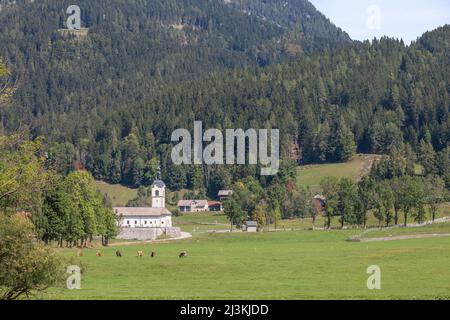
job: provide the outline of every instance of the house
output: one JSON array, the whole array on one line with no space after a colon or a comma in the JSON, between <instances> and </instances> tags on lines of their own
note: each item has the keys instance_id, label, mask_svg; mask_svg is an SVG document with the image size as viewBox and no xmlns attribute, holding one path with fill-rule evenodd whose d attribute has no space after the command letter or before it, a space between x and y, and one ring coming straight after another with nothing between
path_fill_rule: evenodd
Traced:
<instances>
[{"instance_id":1,"label":"house","mask_svg":"<svg viewBox=\"0 0 450 320\"><path fill-rule=\"evenodd\" d=\"M177 205L180 212L202 212L209 211L208 201L206 200L180 200Z\"/></svg>"},{"instance_id":2,"label":"house","mask_svg":"<svg viewBox=\"0 0 450 320\"><path fill-rule=\"evenodd\" d=\"M113 209L118 218L118 226L122 228L172 228L172 213L165 208L165 189L166 187L163 181L156 179L151 187L152 203L152 207L114 207Z\"/></svg>"},{"instance_id":3,"label":"house","mask_svg":"<svg viewBox=\"0 0 450 320\"><path fill-rule=\"evenodd\" d=\"M219 197L220 201L223 201L227 199L227 198L233 194L233 190L220 190L218 193L218 199Z\"/></svg>"},{"instance_id":4,"label":"house","mask_svg":"<svg viewBox=\"0 0 450 320\"><path fill-rule=\"evenodd\" d=\"M256 221L246 221L243 227L243 231L248 232L257 232L258 230L258 225Z\"/></svg>"},{"instance_id":5,"label":"house","mask_svg":"<svg viewBox=\"0 0 450 320\"><path fill-rule=\"evenodd\" d=\"M223 211L223 207L221 202L215 201L208 201L208 206L210 211Z\"/></svg>"}]
</instances>

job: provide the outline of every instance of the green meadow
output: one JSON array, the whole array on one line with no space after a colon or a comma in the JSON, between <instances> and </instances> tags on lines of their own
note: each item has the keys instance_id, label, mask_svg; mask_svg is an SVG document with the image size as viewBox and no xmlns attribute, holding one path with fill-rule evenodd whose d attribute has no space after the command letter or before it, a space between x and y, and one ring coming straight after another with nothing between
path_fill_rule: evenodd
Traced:
<instances>
[{"instance_id":1,"label":"green meadow","mask_svg":"<svg viewBox=\"0 0 450 320\"><path fill-rule=\"evenodd\" d=\"M133 189L117 184L109 184L105 182L101 181L95 181L94 184L95 188L103 195L108 195L112 202L112 206L125 206L128 202L136 197L138 193L138 189Z\"/></svg>"},{"instance_id":2,"label":"green meadow","mask_svg":"<svg viewBox=\"0 0 450 320\"><path fill-rule=\"evenodd\" d=\"M45 294L37 296L38 299L253 299L444 299L450 298L450 238L439 238L363 243L352 243L344 240L359 231L348 231L318 231L272 232L251 234L243 233L212 233L197 234L193 238L178 242L102 248L103 257L95 257L96 249L84 250L84 257L76 257L75 249L65 249L61 252L65 257L74 259L83 269L81 290L51 289ZM366 284L368 276L365 271L369 265L379 265L382 273L382 290L368 290ZM188 258L178 259L178 252L188 250ZM118 249L123 252L123 258L117 258L114 253ZM147 255L137 259L136 254L139 249ZM158 255L152 259L149 255L149 251L155 251Z\"/></svg>"},{"instance_id":3,"label":"green meadow","mask_svg":"<svg viewBox=\"0 0 450 320\"><path fill-rule=\"evenodd\" d=\"M227 233L230 227L226 216L221 213L194 213L173 217L174 225L194 235L190 239L161 243L141 243L113 240L110 247L101 249L103 257L96 257L97 249L84 249L84 257L78 257L75 249L61 249L59 253L72 263L83 268L81 290L70 290L63 288L53 288L34 297L38 299L236 299L240 300L257 299L450 299L450 237L443 237L373 242L347 242L347 238L363 233L361 229L324 231L320 230L312 231L312 218L282 220L277 223L278 232L274 232L275 225L267 226L273 232L247 233ZM316 188L322 178L330 175L355 179L365 173L373 157L361 155L349 163L300 167L298 183ZM396 236L450 233L450 222L411 228L374 229L363 234L362 238L392 237ZM123 205L136 195L136 191L120 186L97 182L98 189L110 195L115 205ZM378 265L381 269L382 290L368 290L366 284L369 275L365 272L370 265ZM450 204L443 204L439 209L437 218L450 215ZM369 213L368 226L378 226L377 220ZM315 228L324 227L324 217L317 217ZM177 258L180 251L188 251L188 257L184 259ZM332 227L339 227L339 220L336 216L332 222ZM136 256L136 251L144 251L145 255L142 259ZM122 258L115 257L116 249L124 253ZM149 257L152 251L156 252L156 258ZM399 223L403 223L401 214Z\"/></svg>"},{"instance_id":4,"label":"green meadow","mask_svg":"<svg viewBox=\"0 0 450 320\"><path fill-rule=\"evenodd\" d=\"M298 167L297 184L304 187L309 186L314 190L318 189L322 180L328 177L345 178L356 180L360 177L368 173L373 160L380 157L376 155L368 155L360 154L355 156L352 160L344 163L336 163L312 165L302 166Z\"/></svg>"}]
</instances>

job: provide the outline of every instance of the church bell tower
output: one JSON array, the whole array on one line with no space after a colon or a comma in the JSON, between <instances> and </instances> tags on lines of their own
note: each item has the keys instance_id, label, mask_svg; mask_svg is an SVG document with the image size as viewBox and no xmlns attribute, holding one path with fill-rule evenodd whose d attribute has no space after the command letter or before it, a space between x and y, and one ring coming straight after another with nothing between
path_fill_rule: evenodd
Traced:
<instances>
[{"instance_id":1,"label":"church bell tower","mask_svg":"<svg viewBox=\"0 0 450 320\"><path fill-rule=\"evenodd\" d=\"M159 166L158 169L157 176L151 187L152 201L152 207L155 208L165 208L165 184L161 179L161 170Z\"/></svg>"}]
</instances>

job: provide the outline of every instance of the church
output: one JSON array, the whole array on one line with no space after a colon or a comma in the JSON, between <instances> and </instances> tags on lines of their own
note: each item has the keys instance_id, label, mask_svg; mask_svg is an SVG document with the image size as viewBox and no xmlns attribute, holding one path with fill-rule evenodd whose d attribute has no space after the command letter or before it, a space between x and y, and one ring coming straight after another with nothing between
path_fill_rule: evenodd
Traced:
<instances>
[{"instance_id":1,"label":"church","mask_svg":"<svg viewBox=\"0 0 450 320\"><path fill-rule=\"evenodd\" d=\"M166 187L164 182L159 179L154 181L151 187L152 207L114 207L113 209L118 218L118 225L121 229L128 228L172 228L172 213L165 208L165 191Z\"/></svg>"}]
</instances>

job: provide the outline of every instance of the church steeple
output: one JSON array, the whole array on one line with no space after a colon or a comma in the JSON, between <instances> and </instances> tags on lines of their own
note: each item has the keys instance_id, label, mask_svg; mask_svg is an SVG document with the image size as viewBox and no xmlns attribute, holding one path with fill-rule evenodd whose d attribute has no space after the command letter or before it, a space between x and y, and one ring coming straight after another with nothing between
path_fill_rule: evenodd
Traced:
<instances>
[{"instance_id":1,"label":"church steeple","mask_svg":"<svg viewBox=\"0 0 450 320\"><path fill-rule=\"evenodd\" d=\"M161 168L160 164L158 164L156 176L156 180L161 180Z\"/></svg>"},{"instance_id":2,"label":"church steeple","mask_svg":"<svg viewBox=\"0 0 450 320\"><path fill-rule=\"evenodd\" d=\"M152 207L155 208L165 208L165 184L161 179L161 168L159 164L156 175L156 178L153 183L151 187L152 199Z\"/></svg>"}]
</instances>

